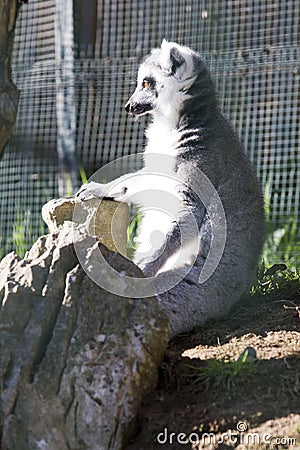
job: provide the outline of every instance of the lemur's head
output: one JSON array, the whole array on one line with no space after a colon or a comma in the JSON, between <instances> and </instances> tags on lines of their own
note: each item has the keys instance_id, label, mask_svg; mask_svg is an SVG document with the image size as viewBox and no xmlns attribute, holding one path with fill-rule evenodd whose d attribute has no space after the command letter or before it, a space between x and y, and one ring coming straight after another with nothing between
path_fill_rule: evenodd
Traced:
<instances>
[{"instance_id":1,"label":"lemur's head","mask_svg":"<svg viewBox=\"0 0 300 450\"><path fill-rule=\"evenodd\" d=\"M151 53L144 61L141 65L138 72L137 86L135 91L128 101L125 107L126 111L135 116L141 116L149 113L153 113L157 112L165 116L170 115L174 115L174 111L179 111L184 101L190 97L189 91L197 79L200 73L207 70L203 60L201 56L187 47L163 40L160 48L153 49Z\"/></svg>"}]
</instances>

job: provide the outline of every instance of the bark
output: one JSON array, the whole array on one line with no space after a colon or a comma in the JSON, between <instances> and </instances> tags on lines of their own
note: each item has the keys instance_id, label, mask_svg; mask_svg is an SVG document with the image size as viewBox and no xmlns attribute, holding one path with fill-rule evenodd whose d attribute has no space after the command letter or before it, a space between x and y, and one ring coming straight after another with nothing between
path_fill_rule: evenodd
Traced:
<instances>
[{"instance_id":1,"label":"bark","mask_svg":"<svg viewBox=\"0 0 300 450\"><path fill-rule=\"evenodd\" d=\"M19 97L19 92L18 90L12 81L11 70L11 59L14 35L14 31L16 22L18 9L22 2L19 0L1 0L0 5L0 159L3 155L4 149L11 135L12 129L16 119Z\"/></svg>"}]
</instances>

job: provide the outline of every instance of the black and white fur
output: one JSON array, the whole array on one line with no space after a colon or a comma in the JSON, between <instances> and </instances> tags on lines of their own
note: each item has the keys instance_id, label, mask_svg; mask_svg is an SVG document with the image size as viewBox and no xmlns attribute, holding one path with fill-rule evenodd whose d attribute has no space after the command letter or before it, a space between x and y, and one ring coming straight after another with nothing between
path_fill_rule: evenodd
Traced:
<instances>
[{"instance_id":1,"label":"black and white fur","mask_svg":"<svg viewBox=\"0 0 300 450\"><path fill-rule=\"evenodd\" d=\"M136 89L126 105L126 111L136 117L150 113L153 120L146 132L148 141L145 151L145 167L133 178L131 173L105 185L92 183L82 186L77 195L82 201L92 197L108 197L121 202L133 202L144 207L144 214L138 237L141 243L134 260L148 276L170 271L179 271L194 258L194 264L178 285L157 296L159 303L170 319L170 336L187 331L211 318L218 318L226 314L232 306L249 288L262 249L264 238L264 210L261 190L240 142L218 107L213 82L209 71L200 55L186 47L164 40L160 48L154 49L139 68ZM205 174L214 186L222 203L226 218L226 243L220 262L210 278L204 283L199 283L199 276L207 258L212 239L213 224L207 207L189 186L191 180L198 182L201 191L201 181L198 176L199 170ZM191 213L195 219L198 229L198 241L191 237L179 259L175 257L181 246L180 229L189 230Z\"/></svg>"}]
</instances>

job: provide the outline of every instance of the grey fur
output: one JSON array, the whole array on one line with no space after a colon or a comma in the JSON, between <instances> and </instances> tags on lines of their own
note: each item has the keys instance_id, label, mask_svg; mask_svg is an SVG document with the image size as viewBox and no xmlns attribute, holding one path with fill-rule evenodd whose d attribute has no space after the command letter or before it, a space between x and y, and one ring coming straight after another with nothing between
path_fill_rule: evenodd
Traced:
<instances>
[{"instance_id":1,"label":"grey fur","mask_svg":"<svg viewBox=\"0 0 300 450\"><path fill-rule=\"evenodd\" d=\"M176 286L157 295L158 301L170 319L170 337L203 324L209 319L223 317L249 288L264 243L264 212L262 192L241 143L229 123L218 108L213 81L208 69L199 55L186 47L163 41L161 48L153 50L140 67L137 88L125 107L128 112L137 116L149 113L153 116L153 122L148 131L148 145L146 149L145 166L139 174L155 169L168 174L170 164L158 168L164 156L154 155L154 164L152 152L172 157L171 173L178 175L183 182L177 193L183 206L178 212L177 223L171 222L162 247L145 258L138 257L136 261L148 276L157 275L180 246L180 229L189 232L191 212L199 228L200 244L195 250L195 261L191 269ZM227 230L225 248L219 264L209 279L203 283L199 283L199 276L208 256L212 240L212 229L214 224L208 210L215 205L205 205L190 187L192 179L200 184L199 169L205 174L214 186L225 210ZM106 185L91 183L82 187L77 194L84 200L92 196L113 198L120 201L129 201L133 185L140 182L143 187L143 177L138 180L126 175L119 180L116 189L113 182ZM160 128L166 133L166 140L162 136L161 148L157 148L156 138ZM167 138L168 134L178 133L172 149ZM184 260L180 266L170 270L170 274L180 273L185 265ZM161 195L153 199L159 204ZM144 200L138 197L136 202L142 204ZM157 230L157 223L153 223L153 230Z\"/></svg>"}]
</instances>

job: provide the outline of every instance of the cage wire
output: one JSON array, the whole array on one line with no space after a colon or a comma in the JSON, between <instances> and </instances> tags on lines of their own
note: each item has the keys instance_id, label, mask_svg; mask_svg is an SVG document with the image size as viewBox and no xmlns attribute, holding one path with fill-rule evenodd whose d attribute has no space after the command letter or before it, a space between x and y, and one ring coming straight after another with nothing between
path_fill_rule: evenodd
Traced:
<instances>
[{"instance_id":1,"label":"cage wire","mask_svg":"<svg viewBox=\"0 0 300 450\"><path fill-rule=\"evenodd\" d=\"M3 254L15 248L18 230L27 246L45 230L40 217L41 206L51 198L68 194L80 185L79 167L83 167L88 176L108 162L143 150L145 119L135 122L124 112L124 105L134 89L138 65L144 56L164 38L192 47L205 57L215 80L221 109L231 120L245 144L245 149L255 168L266 194L267 212L269 223L269 250L271 263L289 261L294 267L300 260L299 204L300 192L299 158L300 34L300 0L151 0L146 2L118 0L31 0L21 7L16 29L13 57L13 78L22 93L14 133L0 165L2 215L0 219Z\"/></svg>"}]
</instances>

